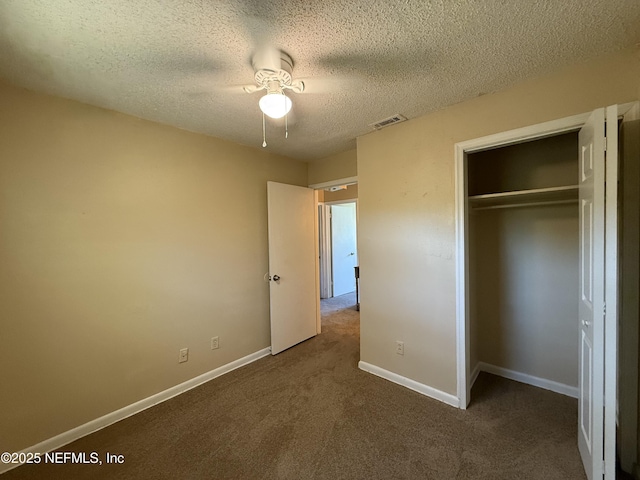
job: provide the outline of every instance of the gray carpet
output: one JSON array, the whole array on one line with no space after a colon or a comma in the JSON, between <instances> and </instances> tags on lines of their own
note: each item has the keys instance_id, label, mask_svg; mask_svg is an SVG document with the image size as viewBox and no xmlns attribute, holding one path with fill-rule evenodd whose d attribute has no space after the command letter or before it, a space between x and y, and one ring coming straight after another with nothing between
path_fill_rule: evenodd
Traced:
<instances>
[{"instance_id":1,"label":"gray carpet","mask_svg":"<svg viewBox=\"0 0 640 480\"><path fill-rule=\"evenodd\" d=\"M274 357L266 357L64 447L64 451L124 454L124 465L25 465L5 474L2 480L25 479L384 479L585 479L576 446L577 401L573 399L483 373L474 386L472 406L464 412L359 370L359 313L355 309L355 295L346 295L323 303L323 333Z\"/></svg>"}]
</instances>

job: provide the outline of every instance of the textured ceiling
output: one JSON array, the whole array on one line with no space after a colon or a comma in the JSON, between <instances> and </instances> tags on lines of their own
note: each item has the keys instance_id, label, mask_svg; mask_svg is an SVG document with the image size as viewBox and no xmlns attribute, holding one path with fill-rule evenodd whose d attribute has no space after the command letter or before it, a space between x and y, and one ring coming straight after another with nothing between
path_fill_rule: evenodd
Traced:
<instances>
[{"instance_id":1,"label":"textured ceiling","mask_svg":"<svg viewBox=\"0 0 640 480\"><path fill-rule=\"evenodd\" d=\"M257 147L262 143L261 115L257 104L261 93L245 94L239 86L254 82L250 59L257 46L269 44L290 53L294 61L294 78L304 78L308 90L301 94L291 94L294 103L288 140L279 121L267 120L268 149L294 158L312 160L355 147L355 138L372 130L368 125L398 112L411 119L437 109L594 56L640 42L640 0L492 0L376 1L338 0L312 1L110 0L0 0L0 75L14 84Z\"/></svg>"}]
</instances>

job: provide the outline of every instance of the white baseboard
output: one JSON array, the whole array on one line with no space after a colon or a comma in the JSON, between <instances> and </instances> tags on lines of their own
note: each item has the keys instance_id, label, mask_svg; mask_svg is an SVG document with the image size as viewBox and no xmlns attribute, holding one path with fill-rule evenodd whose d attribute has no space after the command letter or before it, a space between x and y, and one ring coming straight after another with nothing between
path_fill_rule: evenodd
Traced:
<instances>
[{"instance_id":1,"label":"white baseboard","mask_svg":"<svg viewBox=\"0 0 640 480\"><path fill-rule=\"evenodd\" d=\"M579 392L578 388L550 380L541 378L489 364L484 362L479 362L476 368L478 371L482 371L506 378L548 390L564 395L575 398L578 398ZM475 381L474 377L471 378Z\"/></svg>"},{"instance_id":2,"label":"white baseboard","mask_svg":"<svg viewBox=\"0 0 640 480\"><path fill-rule=\"evenodd\" d=\"M93 420L22 450L25 453L46 453L60 448L72 442L149 408L172 398L211 380L271 354L271 347L261 350L200 375L175 386ZM0 463L0 474L19 466L21 464L8 464Z\"/></svg>"},{"instance_id":3,"label":"white baseboard","mask_svg":"<svg viewBox=\"0 0 640 480\"><path fill-rule=\"evenodd\" d=\"M380 377L415 391L429 397L455 407L459 407L459 400L456 396L449 394L407 378L363 361L359 361L358 367L362 370Z\"/></svg>"}]
</instances>

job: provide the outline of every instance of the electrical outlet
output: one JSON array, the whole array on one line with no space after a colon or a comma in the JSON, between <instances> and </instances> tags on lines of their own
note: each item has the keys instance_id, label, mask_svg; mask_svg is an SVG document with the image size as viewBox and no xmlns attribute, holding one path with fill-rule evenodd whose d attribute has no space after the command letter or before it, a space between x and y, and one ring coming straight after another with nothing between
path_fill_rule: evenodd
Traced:
<instances>
[{"instance_id":1,"label":"electrical outlet","mask_svg":"<svg viewBox=\"0 0 640 480\"><path fill-rule=\"evenodd\" d=\"M179 351L179 363L183 363L188 361L188 348L184 348Z\"/></svg>"},{"instance_id":2,"label":"electrical outlet","mask_svg":"<svg viewBox=\"0 0 640 480\"><path fill-rule=\"evenodd\" d=\"M220 348L219 347L219 337L217 336L211 338L211 348L212 350Z\"/></svg>"},{"instance_id":3,"label":"electrical outlet","mask_svg":"<svg viewBox=\"0 0 640 480\"><path fill-rule=\"evenodd\" d=\"M404 342L400 341L396 341L396 353L399 355L404 355Z\"/></svg>"}]
</instances>

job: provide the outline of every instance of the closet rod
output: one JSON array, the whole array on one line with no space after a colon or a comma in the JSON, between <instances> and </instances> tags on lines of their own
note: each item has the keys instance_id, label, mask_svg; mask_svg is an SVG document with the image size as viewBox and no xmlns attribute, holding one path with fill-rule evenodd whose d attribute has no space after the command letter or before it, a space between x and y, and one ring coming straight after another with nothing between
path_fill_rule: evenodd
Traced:
<instances>
[{"instance_id":1,"label":"closet rod","mask_svg":"<svg viewBox=\"0 0 640 480\"><path fill-rule=\"evenodd\" d=\"M482 207L478 207L472 208L473 211L486 210L497 209L514 208L534 206L557 205L565 204L578 203L578 199L572 199L570 200L562 200L554 201L536 202L520 203L510 204L498 205Z\"/></svg>"}]
</instances>

